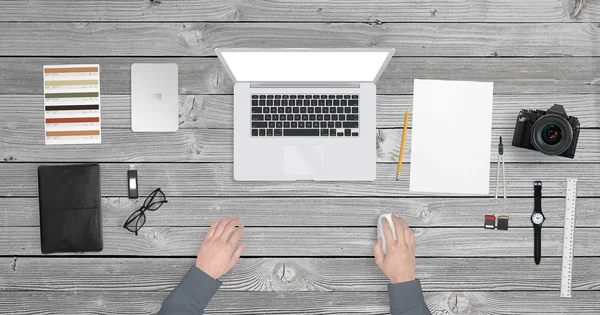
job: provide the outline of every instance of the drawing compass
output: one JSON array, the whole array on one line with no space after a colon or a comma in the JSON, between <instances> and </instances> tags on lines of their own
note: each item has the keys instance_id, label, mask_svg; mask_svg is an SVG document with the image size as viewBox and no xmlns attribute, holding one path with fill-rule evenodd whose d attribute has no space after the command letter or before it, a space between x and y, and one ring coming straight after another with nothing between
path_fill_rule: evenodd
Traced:
<instances>
[{"instance_id":1,"label":"drawing compass","mask_svg":"<svg viewBox=\"0 0 600 315\"><path fill-rule=\"evenodd\" d=\"M502 170L502 178L503 198L506 198L506 193L505 172L504 158L503 151L503 147L502 138L500 135L498 147L497 164L497 172L496 181L495 194L495 198L498 198L498 189L500 173L500 167Z\"/></svg>"}]
</instances>

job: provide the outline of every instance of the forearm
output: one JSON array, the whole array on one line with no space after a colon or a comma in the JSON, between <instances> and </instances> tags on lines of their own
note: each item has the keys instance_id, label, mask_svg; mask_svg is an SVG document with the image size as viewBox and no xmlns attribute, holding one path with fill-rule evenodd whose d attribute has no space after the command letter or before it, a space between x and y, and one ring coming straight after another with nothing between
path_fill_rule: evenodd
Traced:
<instances>
[{"instance_id":1,"label":"forearm","mask_svg":"<svg viewBox=\"0 0 600 315\"><path fill-rule=\"evenodd\" d=\"M220 286L221 282L212 278L195 266L192 266L178 285L163 302L161 309L156 315L202 315L208 303Z\"/></svg>"},{"instance_id":2,"label":"forearm","mask_svg":"<svg viewBox=\"0 0 600 315\"><path fill-rule=\"evenodd\" d=\"M390 309L391 315L431 315L431 313L427 307L424 300L423 294L419 280L414 280L406 282L393 284L388 284L388 290L390 302Z\"/></svg>"}]
</instances>

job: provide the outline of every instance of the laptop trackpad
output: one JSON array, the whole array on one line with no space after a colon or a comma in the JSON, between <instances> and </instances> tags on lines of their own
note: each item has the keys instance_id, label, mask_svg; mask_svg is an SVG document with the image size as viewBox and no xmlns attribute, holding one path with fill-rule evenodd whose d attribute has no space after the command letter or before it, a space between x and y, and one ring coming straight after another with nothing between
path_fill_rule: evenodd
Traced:
<instances>
[{"instance_id":1,"label":"laptop trackpad","mask_svg":"<svg viewBox=\"0 0 600 315\"><path fill-rule=\"evenodd\" d=\"M291 176L295 176L299 179L311 179L318 175L325 176L326 168L326 146L322 145L284 145L284 175Z\"/></svg>"}]
</instances>

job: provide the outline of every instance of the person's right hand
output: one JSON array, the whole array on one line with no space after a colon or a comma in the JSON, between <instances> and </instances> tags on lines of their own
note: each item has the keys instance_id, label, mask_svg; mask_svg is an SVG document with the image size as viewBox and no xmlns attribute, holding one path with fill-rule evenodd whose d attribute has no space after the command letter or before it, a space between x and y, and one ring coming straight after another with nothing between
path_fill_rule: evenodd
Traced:
<instances>
[{"instance_id":1,"label":"person's right hand","mask_svg":"<svg viewBox=\"0 0 600 315\"><path fill-rule=\"evenodd\" d=\"M240 257L245 246L244 242L235 248L244 230L244 226L239 226L234 233L233 231L239 220L239 218L226 217L225 219L215 221L209 229L197 255L196 266L198 268L213 278L217 279L231 269L237 262Z\"/></svg>"},{"instance_id":2,"label":"person's right hand","mask_svg":"<svg viewBox=\"0 0 600 315\"><path fill-rule=\"evenodd\" d=\"M397 283L411 281L415 279L416 260L415 255L414 234L405 221L394 213L392 220L395 226L397 240L394 241L391 228L386 218L382 219L382 225L384 234L386 241L386 253L384 254L382 248L382 240L380 236L373 248L376 263L387 277L390 279L391 283Z\"/></svg>"}]
</instances>

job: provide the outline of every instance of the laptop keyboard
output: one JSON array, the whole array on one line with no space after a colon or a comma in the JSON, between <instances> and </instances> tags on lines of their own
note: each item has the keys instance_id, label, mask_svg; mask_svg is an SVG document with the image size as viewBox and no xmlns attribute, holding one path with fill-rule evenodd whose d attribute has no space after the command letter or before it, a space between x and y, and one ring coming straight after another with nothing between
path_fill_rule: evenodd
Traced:
<instances>
[{"instance_id":1,"label":"laptop keyboard","mask_svg":"<svg viewBox=\"0 0 600 315\"><path fill-rule=\"evenodd\" d=\"M359 137L359 95L354 94L350 95L290 95L252 94L251 99L252 108L251 113L251 137L296 136L330 137Z\"/></svg>"}]
</instances>

